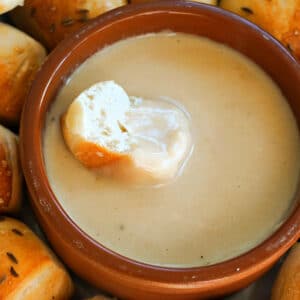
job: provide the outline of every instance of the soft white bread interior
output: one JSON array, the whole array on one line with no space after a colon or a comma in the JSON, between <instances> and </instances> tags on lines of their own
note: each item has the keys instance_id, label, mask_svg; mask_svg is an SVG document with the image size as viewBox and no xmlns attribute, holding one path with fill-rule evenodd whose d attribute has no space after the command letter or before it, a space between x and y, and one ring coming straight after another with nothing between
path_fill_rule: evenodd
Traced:
<instances>
[{"instance_id":1,"label":"soft white bread interior","mask_svg":"<svg viewBox=\"0 0 300 300\"><path fill-rule=\"evenodd\" d=\"M297 243L292 249L286 259L281 268L272 290L272 295L271 300L300 300L300 243Z\"/></svg>"},{"instance_id":2,"label":"soft white bread interior","mask_svg":"<svg viewBox=\"0 0 300 300\"><path fill-rule=\"evenodd\" d=\"M51 251L42 243L26 225L14 219L0 216L0 299L11 300L48 300L52 299L59 300L66 300L70 298L73 292L73 284L67 272Z\"/></svg>"},{"instance_id":3,"label":"soft white bread interior","mask_svg":"<svg viewBox=\"0 0 300 300\"><path fill-rule=\"evenodd\" d=\"M18 6L22 6L24 4L24 0L0 0L0 14L6 13L7 12Z\"/></svg>"},{"instance_id":4,"label":"soft white bread interior","mask_svg":"<svg viewBox=\"0 0 300 300\"><path fill-rule=\"evenodd\" d=\"M22 175L20 163L19 158L18 137L13 133L9 130L0 125L0 213L14 213L18 211L21 205L22 195Z\"/></svg>"},{"instance_id":5,"label":"soft white bread interior","mask_svg":"<svg viewBox=\"0 0 300 300\"><path fill-rule=\"evenodd\" d=\"M164 182L176 177L192 148L192 142L188 115L173 103L169 101L153 101L135 97L129 97L122 87L112 81L106 81L95 84L81 93L71 104L62 119L62 130L66 144L77 159L87 167L92 169L96 169L106 175L122 178L134 182L148 180L155 182Z\"/></svg>"},{"instance_id":6,"label":"soft white bread interior","mask_svg":"<svg viewBox=\"0 0 300 300\"><path fill-rule=\"evenodd\" d=\"M12 125L16 125L19 121L23 104L32 81L37 71L46 57L45 49L37 42L22 32L6 24L0 22L0 121Z\"/></svg>"}]
</instances>

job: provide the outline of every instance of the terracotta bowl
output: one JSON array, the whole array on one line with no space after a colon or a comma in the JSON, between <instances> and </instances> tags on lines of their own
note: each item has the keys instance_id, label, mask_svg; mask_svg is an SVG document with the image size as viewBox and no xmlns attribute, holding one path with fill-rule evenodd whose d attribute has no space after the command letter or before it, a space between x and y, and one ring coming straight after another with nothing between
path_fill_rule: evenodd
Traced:
<instances>
[{"instance_id":1,"label":"terracotta bowl","mask_svg":"<svg viewBox=\"0 0 300 300\"><path fill-rule=\"evenodd\" d=\"M124 38L151 32L157 32L167 29L177 32L184 32L207 37L219 42L226 44L249 57L264 69L280 87L287 98L298 121L300 121L300 68L289 52L273 38L258 27L239 17L215 7L188 2L156 2L139 5L130 5L110 12L96 19L58 46L50 55L36 79L24 107L21 125L21 152L22 162L33 208L40 223L54 249L64 262L81 277L93 284L123 298L130 299L196 299L218 296L232 292L245 286L259 277L275 263L277 259L287 251L300 236L300 208L298 204L289 217L279 229L264 242L252 250L236 258L212 266L189 268L169 268L152 266L137 262L121 256L100 245L77 227L63 210L51 189L48 181L43 159L42 140L46 112L66 78L86 59L104 46Z\"/></svg>"}]
</instances>

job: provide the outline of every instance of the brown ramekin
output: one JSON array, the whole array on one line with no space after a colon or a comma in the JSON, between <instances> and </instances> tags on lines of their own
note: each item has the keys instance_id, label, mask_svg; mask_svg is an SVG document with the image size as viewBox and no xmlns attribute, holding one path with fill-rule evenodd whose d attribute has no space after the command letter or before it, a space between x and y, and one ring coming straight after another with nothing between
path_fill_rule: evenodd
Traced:
<instances>
[{"instance_id":1,"label":"brown ramekin","mask_svg":"<svg viewBox=\"0 0 300 300\"><path fill-rule=\"evenodd\" d=\"M236 49L250 58L264 69L278 85L288 100L299 123L300 120L300 70L298 64L284 47L267 33L251 23L237 16L216 7L189 2L171 1L173 2L156 2L139 5L129 5L105 14L97 18L62 43L52 52L36 78L24 107L21 124L21 158L33 208L40 223L54 249L66 264L80 276L91 283L125 299L198 299L208 297L213 297L232 292L245 286L256 279L275 263L278 258L287 251L300 236L300 208L298 204L285 222L272 236L249 252L228 261L206 267L186 268L167 268L148 265L131 260L109 250L99 244L78 228L63 210L50 187L44 167L42 138L46 112L66 78L88 57L106 45L125 38L150 32L157 32L168 29L177 32L184 32L207 37Z\"/></svg>"}]
</instances>

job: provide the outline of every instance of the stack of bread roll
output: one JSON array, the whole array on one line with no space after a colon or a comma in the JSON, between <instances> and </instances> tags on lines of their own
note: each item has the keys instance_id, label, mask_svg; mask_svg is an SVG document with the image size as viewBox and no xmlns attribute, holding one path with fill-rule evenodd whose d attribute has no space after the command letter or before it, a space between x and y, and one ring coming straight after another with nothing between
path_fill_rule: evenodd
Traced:
<instances>
[{"instance_id":1,"label":"stack of bread roll","mask_svg":"<svg viewBox=\"0 0 300 300\"><path fill-rule=\"evenodd\" d=\"M72 281L66 270L47 246L25 225L19 221L7 216L16 214L20 209L23 196L22 175L19 159L18 146L18 136L3 125L17 131L23 104L35 76L46 57L46 49L50 51L63 39L95 17L111 9L127 4L126 0L0 0L0 15L8 12L10 19L16 27L0 22L0 199L0 299L12 300L17 299L27 300L32 299L51 299L62 300L71 298L74 289ZM300 60L300 0L198 0L208 4L217 5L241 15L266 29L287 47ZM298 244L292 251L280 273L273 290L273 299L300 299L298 273L300 262L300 248ZM131 3L145 2L150 0L127 0ZM105 299L101 295L92 299Z\"/></svg>"},{"instance_id":2,"label":"stack of bread roll","mask_svg":"<svg viewBox=\"0 0 300 300\"><path fill-rule=\"evenodd\" d=\"M15 219L3 216L3 214L16 214L20 209L23 196L22 183L22 174L19 159L18 139L17 135L0 124L0 263L0 299L12 300L19 299L27 300L32 299L69 299L73 292L73 285L71 279L66 270L51 251L26 225ZM24 100L36 73L46 57L46 50L41 44L26 34L11 26L0 22L0 123L17 130ZM11 1L1 1L0 2L0 14L8 11L18 5L22 5L23 1L17 0Z\"/></svg>"},{"instance_id":3,"label":"stack of bread roll","mask_svg":"<svg viewBox=\"0 0 300 300\"><path fill-rule=\"evenodd\" d=\"M23 181L19 157L18 136L13 132L17 132L24 101L36 74L46 57L46 48L51 49L66 36L92 18L108 10L127 3L123 0L83 1L48 1L0 0L0 15L9 11L12 18L20 28L27 29L29 35L12 26L0 21L0 299L11 300L19 299L26 300L36 299L41 300L47 299L66 300L72 296L74 288L71 278L65 268L58 260L54 254L26 225L7 215L17 215L22 206L21 202L23 197ZM42 43L36 40L32 36L39 39Z\"/></svg>"}]
</instances>

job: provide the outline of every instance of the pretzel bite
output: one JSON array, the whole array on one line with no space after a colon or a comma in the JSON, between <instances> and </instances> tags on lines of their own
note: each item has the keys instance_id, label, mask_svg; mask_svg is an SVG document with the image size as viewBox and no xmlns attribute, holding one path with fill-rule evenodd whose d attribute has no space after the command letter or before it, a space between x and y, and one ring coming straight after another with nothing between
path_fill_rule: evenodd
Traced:
<instances>
[{"instance_id":1,"label":"pretzel bite","mask_svg":"<svg viewBox=\"0 0 300 300\"><path fill-rule=\"evenodd\" d=\"M45 49L37 42L27 35L11 26L0 22L0 122L10 125L17 125L19 121L24 101L26 97L31 84L37 71L46 57Z\"/></svg>"},{"instance_id":2,"label":"pretzel bite","mask_svg":"<svg viewBox=\"0 0 300 300\"><path fill-rule=\"evenodd\" d=\"M0 125L0 213L13 213L18 211L20 207L22 196L22 176L21 169L19 161L18 137L13 133L7 129Z\"/></svg>"},{"instance_id":3,"label":"pretzel bite","mask_svg":"<svg viewBox=\"0 0 300 300\"><path fill-rule=\"evenodd\" d=\"M6 217L0 216L0 299L11 300L15 300L19 299L26 300L49 300L53 299L58 300L65 300L69 299L73 292L73 284L68 274L62 265L53 254L42 242L26 225L14 219Z\"/></svg>"},{"instance_id":4,"label":"pretzel bite","mask_svg":"<svg viewBox=\"0 0 300 300\"><path fill-rule=\"evenodd\" d=\"M44 44L49 50L54 48L58 43L71 33L75 31L85 24L89 20L105 12L120 6L127 4L127 0L63 0L24 0L24 7L18 7L10 13L15 25L28 33Z\"/></svg>"},{"instance_id":5,"label":"pretzel bite","mask_svg":"<svg viewBox=\"0 0 300 300\"><path fill-rule=\"evenodd\" d=\"M64 138L67 145L76 158L86 167L100 172L106 175L121 178L127 181L140 182L147 181L159 183L165 182L176 177L188 156L192 148L189 118L183 111L172 102L147 100L135 97L129 97L122 87L111 81L106 81L95 84L80 94L71 104L62 119L62 129Z\"/></svg>"},{"instance_id":6,"label":"pretzel bite","mask_svg":"<svg viewBox=\"0 0 300 300\"><path fill-rule=\"evenodd\" d=\"M283 264L273 287L272 291L272 295L271 300L296 300L300 299L300 243L297 243L292 249L287 258Z\"/></svg>"},{"instance_id":7,"label":"pretzel bite","mask_svg":"<svg viewBox=\"0 0 300 300\"><path fill-rule=\"evenodd\" d=\"M240 15L250 20L263 28L270 33L285 45L293 54L296 58L300 59L300 0L287 0L283 1L279 0L275 0L271 1L267 0L221 0L220 5L222 8L227 9Z\"/></svg>"}]
</instances>

